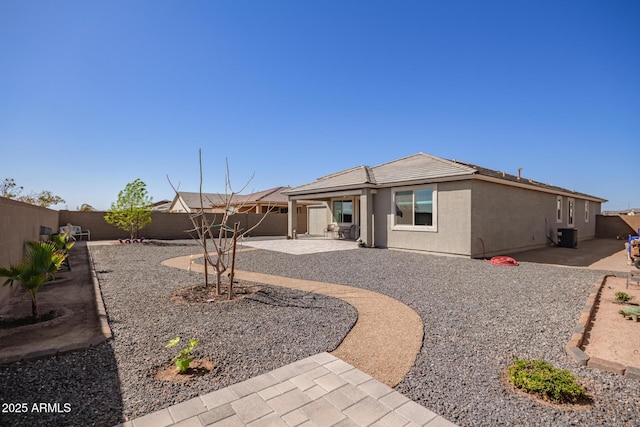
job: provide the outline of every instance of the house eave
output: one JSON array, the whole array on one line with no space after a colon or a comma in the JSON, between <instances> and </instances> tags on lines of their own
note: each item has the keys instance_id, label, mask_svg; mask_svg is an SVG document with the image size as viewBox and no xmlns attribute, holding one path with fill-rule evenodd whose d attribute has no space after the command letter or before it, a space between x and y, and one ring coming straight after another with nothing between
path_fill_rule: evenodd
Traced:
<instances>
[{"instance_id":1,"label":"house eave","mask_svg":"<svg viewBox=\"0 0 640 427\"><path fill-rule=\"evenodd\" d=\"M305 200L326 199L335 197L352 196L357 196L364 195L367 189L372 189L375 191L376 186L368 185L370 186L363 186L355 188L345 189L339 190L341 189L324 189L321 191L310 192L306 192L303 194L289 195L289 201L296 200Z\"/></svg>"},{"instance_id":2,"label":"house eave","mask_svg":"<svg viewBox=\"0 0 640 427\"><path fill-rule=\"evenodd\" d=\"M601 203L607 202L608 200L597 197L588 195L581 193L556 189L542 187L530 184L528 184L524 178L521 182L512 181L488 176L479 174L475 174L472 178L477 180L489 182L520 188L541 192L586 200Z\"/></svg>"}]
</instances>

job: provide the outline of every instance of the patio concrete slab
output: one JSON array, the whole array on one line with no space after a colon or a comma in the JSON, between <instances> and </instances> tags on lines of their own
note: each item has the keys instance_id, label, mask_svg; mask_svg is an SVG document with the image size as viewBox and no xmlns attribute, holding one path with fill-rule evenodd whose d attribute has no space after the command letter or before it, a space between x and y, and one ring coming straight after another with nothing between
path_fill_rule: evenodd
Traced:
<instances>
[{"instance_id":1,"label":"patio concrete slab","mask_svg":"<svg viewBox=\"0 0 640 427\"><path fill-rule=\"evenodd\" d=\"M508 254L520 262L530 262L577 268L582 268L620 272L627 272L632 268L627 262L626 254L624 248L624 241L613 239L592 239L590 240L580 241L577 248L548 247L516 253Z\"/></svg>"},{"instance_id":2,"label":"patio concrete slab","mask_svg":"<svg viewBox=\"0 0 640 427\"><path fill-rule=\"evenodd\" d=\"M379 425L443 427L456 427L451 422L410 400L398 392L382 384L356 368L327 353L320 353L265 374L245 381L244 389L255 390L249 394L237 393L238 387L231 386L146 415L118 425L118 427L167 426L192 426L196 427L213 426L290 426L307 425L328 426L341 425L360 426ZM316 386L300 388L289 379L283 379L276 384L264 381L264 375L268 378L278 378L280 372L293 372L296 378L305 377ZM332 392L316 393L315 389L325 389L328 384ZM313 373L319 371L328 372L319 378ZM369 385L375 381L375 388ZM360 381L365 376L365 382Z\"/></svg>"},{"instance_id":3,"label":"patio concrete slab","mask_svg":"<svg viewBox=\"0 0 640 427\"><path fill-rule=\"evenodd\" d=\"M263 240L244 240L241 245L245 246L297 255L309 254L323 252L350 250L358 248L356 241L318 238L306 238L302 239L289 240L285 239Z\"/></svg>"}]
</instances>

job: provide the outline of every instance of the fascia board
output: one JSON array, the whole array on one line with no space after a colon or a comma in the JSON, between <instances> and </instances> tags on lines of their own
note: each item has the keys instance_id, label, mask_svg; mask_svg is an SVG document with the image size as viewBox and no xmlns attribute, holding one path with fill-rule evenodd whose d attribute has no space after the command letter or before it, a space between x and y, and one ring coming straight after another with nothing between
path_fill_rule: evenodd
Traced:
<instances>
[{"instance_id":1,"label":"fascia board","mask_svg":"<svg viewBox=\"0 0 640 427\"><path fill-rule=\"evenodd\" d=\"M309 192L304 194L293 195L289 195L289 200L305 200L322 199L335 197L350 196L357 196L365 194L367 188L358 188L354 189L335 191Z\"/></svg>"},{"instance_id":2,"label":"fascia board","mask_svg":"<svg viewBox=\"0 0 640 427\"><path fill-rule=\"evenodd\" d=\"M552 194L581 199L601 203L607 202L607 200L593 196L584 195L576 192L555 190L528 184L525 182L519 182L509 181L484 175L474 175L473 178L479 180L484 181L520 188Z\"/></svg>"}]
</instances>

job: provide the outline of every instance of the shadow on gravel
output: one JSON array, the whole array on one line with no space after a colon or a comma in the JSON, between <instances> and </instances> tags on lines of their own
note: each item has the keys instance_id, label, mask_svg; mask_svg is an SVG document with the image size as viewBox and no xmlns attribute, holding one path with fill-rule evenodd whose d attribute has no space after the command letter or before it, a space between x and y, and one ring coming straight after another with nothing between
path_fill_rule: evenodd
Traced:
<instances>
[{"instance_id":1,"label":"shadow on gravel","mask_svg":"<svg viewBox=\"0 0 640 427\"><path fill-rule=\"evenodd\" d=\"M108 342L87 350L29 362L21 362L0 367L0 404L0 426L108 426L115 425L123 421L121 392L117 366L112 348Z\"/></svg>"},{"instance_id":2,"label":"shadow on gravel","mask_svg":"<svg viewBox=\"0 0 640 427\"><path fill-rule=\"evenodd\" d=\"M117 424L122 421L123 408L118 370L112 345L109 340L95 347L30 361L15 362L0 366L0 426L108 426ZM71 251L70 259L71 271L59 273L66 281L46 283L38 294L38 305L42 311L63 309L72 313L54 326L43 323L21 328L8 335L11 331L4 330L0 342L0 354L26 354L40 351L44 352L61 348L84 348L88 340L100 333L100 328L95 310L95 298L92 286L87 248L84 242L78 242ZM30 301L18 299L12 314L30 313Z\"/></svg>"},{"instance_id":3,"label":"shadow on gravel","mask_svg":"<svg viewBox=\"0 0 640 427\"><path fill-rule=\"evenodd\" d=\"M166 247L176 247L193 246L197 246L198 242L194 240L189 242L178 241L158 240L145 240L142 244L146 245Z\"/></svg>"}]
</instances>

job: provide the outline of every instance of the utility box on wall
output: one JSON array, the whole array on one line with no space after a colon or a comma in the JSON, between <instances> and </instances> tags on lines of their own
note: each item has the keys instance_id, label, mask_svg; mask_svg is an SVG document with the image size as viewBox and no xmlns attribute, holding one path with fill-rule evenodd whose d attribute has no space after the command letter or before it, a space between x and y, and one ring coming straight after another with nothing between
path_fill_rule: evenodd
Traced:
<instances>
[{"instance_id":1,"label":"utility box on wall","mask_svg":"<svg viewBox=\"0 0 640 427\"><path fill-rule=\"evenodd\" d=\"M573 248L577 248L578 240L577 229L573 228L559 228L557 231L557 236L558 246L560 247Z\"/></svg>"}]
</instances>

